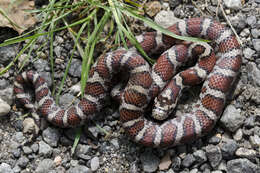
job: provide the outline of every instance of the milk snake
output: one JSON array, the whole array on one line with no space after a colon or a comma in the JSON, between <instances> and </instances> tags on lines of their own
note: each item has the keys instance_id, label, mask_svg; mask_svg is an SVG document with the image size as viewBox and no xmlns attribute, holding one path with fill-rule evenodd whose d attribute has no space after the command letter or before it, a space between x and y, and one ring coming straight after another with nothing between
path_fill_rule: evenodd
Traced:
<instances>
[{"instance_id":1,"label":"milk snake","mask_svg":"<svg viewBox=\"0 0 260 173\"><path fill-rule=\"evenodd\" d=\"M24 106L32 111L36 111L33 105L25 94L24 87L24 83L32 83L35 89L36 103L37 101L39 106L38 110L41 115L55 125L62 127L70 127L82 124L88 119L103 108L105 99L109 94L111 90L112 80L117 75L123 72L128 73L129 78L125 88L120 95L120 101L119 112L121 121L126 133L136 142L148 146L156 147L163 146L174 146L178 144L182 144L195 139L207 133L211 130L222 113L225 105L226 97L230 90L235 78L239 71L242 61L240 45L230 29L225 27L217 21L206 18L193 18L181 21L168 28L172 32L178 35L204 38L212 41L212 45L214 45L214 50L210 48L207 44L188 43L180 46L178 40L158 32L148 32L136 37L145 52L150 53L166 51L161 56L151 70L149 64L133 49L119 49L99 57L92 67L90 71L86 86L84 97L79 103L66 109L62 109L56 105L44 79L36 73L32 71L25 72L16 77L14 85L14 92L17 98ZM164 93L159 95L155 100L160 100L155 105L153 116L160 120L168 117L162 113L169 112L164 106L174 108L181 91L185 87L194 85L205 80L202 87L198 102L191 112L171 119L168 119L161 123L151 120L145 116L145 109L153 97L157 95L159 91L164 89ZM197 54L200 58L196 66L174 75L179 66L186 62L192 61L192 54ZM172 79L167 88L164 88L169 79ZM216 57L214 52L217 52ZM158 106L162 108L156 108Z\"/></svg>"}]
</instances>

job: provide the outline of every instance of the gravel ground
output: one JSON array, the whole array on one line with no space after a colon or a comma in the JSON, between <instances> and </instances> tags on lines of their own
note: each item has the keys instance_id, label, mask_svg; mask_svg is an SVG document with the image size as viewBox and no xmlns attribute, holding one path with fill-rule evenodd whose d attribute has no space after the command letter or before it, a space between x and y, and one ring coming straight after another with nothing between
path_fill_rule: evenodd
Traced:
<instances>
[{"instance_id":1,"label":"gravel ground","mask_svg":"<svg viewBox=\"0 0 260 173\"><path fill-rule=\"evenodd\" d=\"M218 173L242 173L260 173L260 19L260 0L227 0L222 4L225 13L238 35L243 44L243 65L233 93L228 99L226 107L222 116L211 133L189 144L167 149L154 149L143 147L132 142L124 133L119 121L119 115L113 103L109 104L97 117L84 128L82 137L74 155L71 155L71 150L77 129L60 129L53 126L44 120L41 121L41 127L37 128L30 117L23 115L27 113L14 102L13 90L13 80L17 70L13 68L0 77L0 173L27 173L31 172L44 173L61 173L66 172L70 173L105 172L151 172L172 173L176 172L187 173L207 173L211 172ZM221 9L217 7L219 1L213 0L191 3L190 1L164 0L148 2L149 7L146 13L158 23L164 27L177 20L176 18L183 19L188 17L203 16L212 17L222 22L227 23ZM54 48L55 58L55 82L60 83L73 46L73 40L66 31L55 34ZM76 52L70 69L63 95L60 99L60 105L66 106L74 99L78 89L77 85L80 75L81 59ZM26 69L33 69L37 71L52 85L51 80L50 65L48 61L49 48L45 47L41 52L33 52L32 57L39 55L39 59L33 62L27 63ZM15 56L21 45L14 45L0 48L0 69L8 64ZM198 94L198 88L193 88L194 93L189 92L185 93L176 113L181 114L184 110L188 110ZM46 37L41 37L34 47L34 51L45 41ZM28 55L24 53L17 65ZM136 28L146 29L146 27L140 24ZM92 137L86 136L87 128ZM36 136L31 134L39 132ZM189 96L193 98L188 100ZM104 133L104 129L108 134Z\"/></svg>"}]
</instances>

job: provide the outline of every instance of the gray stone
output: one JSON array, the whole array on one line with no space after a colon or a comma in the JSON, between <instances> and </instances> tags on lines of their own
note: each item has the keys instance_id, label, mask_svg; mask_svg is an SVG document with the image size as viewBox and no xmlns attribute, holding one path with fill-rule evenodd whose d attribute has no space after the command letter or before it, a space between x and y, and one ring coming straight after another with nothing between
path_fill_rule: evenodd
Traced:
<instances>
[{"instance_id":1,"label":"gray stone","mask_svg":"<svg viewBox=\"0 0 260 173\"><path fill-rule=\"evenodd\" d=\"M0 116L5 116L6 115L10 112L11 108L9 104L4 101L0 98Z\"/></svg>"},{"instance_id":2,"label":"gray stone","mask_svg":"<svg viewBox=\"0 0 260 173\"><path fill-rule=\"evenodd\" d=\"M230 131L233 132L235 132L243 123L245 119L245 117L241 115L241 111L240 109L236 109L233 105L228 105L224 111L224 112L220 120L221 124Z\"/></svg>"},{"instance_id":3,"label":"gray stone","mask_svg":"<svg viewBox=\"0 0 260 173\"><path fill-rule=\"evenodd\" d=\"M42 141L40 141L39 144L39 154L47 157L50 157L52 153L53 149L46 143Z\"/></svg>"},{"instance_id":4,"label":"gray stone","mask_svg":"<svg viewBox=\"0 0 260 173\"><path fill-rule=\"evenodd\" d=\"M237 141L238 141L242 140L243 134L242 129L238 129L234 135L233 138Z\"/></svg>"},{"instance_id":5,"label":"gray stone","mask_svg":"<svg viewBox=\"0 0 260 173\"><path fill-rule=\"evenodd\" d=\"M260 126L255 126L254 129L254 135L258 136L259 138L260 134ZM257 108L256 110L256 114L258 117L259 119L260 115L260 108Z\"/></svg>"},{"instance_id":6,"label":"gray stone","mask_svg":"<svg viewBox=\"0 0 260 173\"><path fill-rule=\"evenodd\" d=\"M260 171L260 167L246 159L233 159L235 160L228 161L227 164L227 172L234 173L259 173Z\"/></svg>"},{"instance_id":7,"label":"gray stone","mask_svg":"<svg viewBox=\"0 0 260 173\"><path fill-rule=\"evenodd\" d=\"M260 39L252 39L253 46L256 51L259 52L260 52Z\"/></svg>"},{"instance_id":8,"label":"gray stone","mask_svg":"<svg viewBox=\"0 0 260 173\"><path fill-rule=\"evenodd\" d=\"M110 141L110 142L115 148L116 149L118 150L120 147L119 143L117 138L115 138Z\"/></svg>"},{"instance_id":9,"label":"gray stone","mask_svg":"<svg viewBox=\"0 0 260 173\"><path fill-rule=\"evenodd\" d=\"M252 115L251 115L247 118L246 119L244 123L244 126L248 128L254 127L255 125L256 116Z\"/></svg>"},{"instance_id":10,"label":"gray stone","mask_svg":"<svg viewBox=\"0 0 260 173\"><path fill-rule=\"evenodd\" d=\"M54 51L56 55L56 56L60 58L62 53L63 48L60 46L56 46L54 49Z\"/></svg>"},{"instance_id":11,"label":"gray stone","mask_svg":"<svg viewBox=\"0 0 260 173\"><path fill-rule=\"evenodd\" d=\"M189 173L199 173L198 169L196 168L195 168L191 170L190 169Z\"/></svg>"},{"instance_id":12,"label":"gray stone","mask_svg":"<svg viewBox=\"0 0 260 173\"><path fill-rule=\"evenodd\" d=\"M249 139L250 142L253 147L258 148L260 149L260 137L259 136L255 134L254 136L250 136ZM260 133L259 134L260 136Z\"/></svg>"},{"instance_id":13,"label":"gray stone","mask_svg":"<svg viewBox=\"0 0 260 173\"><path fill-rule=\"evenodd\" d=\"M257 67L255 63L251 62L250 62L247 64L248 76L254 86L260 86L260 71Z\"/></svg>"},{"instance_id":14,"label":"gray stone","mask_svg":"<svg viewBox=\"0 0 260 173\"><path fill-rule=\"evenodd\" d=\"M257 20L255 16L251 15L248 17L247 16L246 23L252 28L254 28L256 24Z\"/></svg>"},{"instance_id":15,"label":"gray stone","mask_svg":"<svg viewBox=\"0 0 260 173\"><path fill-rule=\"evenodd\" d=\"M179 171L181 166L181 158L179 157L174 157L172 160L172 169L175 171Z\"/></svg>"},{"instance_id":16,"label":"gray stone","mask_svg":"<svg viewBox=\"0 0 260 173\"><path fill-rule=\"evenodd\" d=\"M13 155L15 158L19 158L21 155L21 149L19 148L15 149L14 149L11 151Z\"/></svg>"},{"instance_id":17,"label":"gray stone","mask_svg":"<svg viewBox=\"0 0 260 173\"><path fill-rule=\"evenodd\" d=\"M0 98L7 103L7 104L12 105L14 100L13 97L13 86L10 85L4 89L0 90Z\"/></svg>"},{"instance_id":18,"label":"gray stone","mask_svg":"<svg viewBox=\"0 0 260 173\"><path fill-rule=\"evenodd\" d=\"M214 171L210 172L212 173L224 173L222 171L218 170Z\"/></svg>"},{"instance_id":19,"label":"gray stone","mask_svg":"<svg viewBox=\"0 0 260 173\"><path fill-rule=\"evenodd\" d=\"M93 127L89 127L88 129L94 137L97 137L100 132L100 130L95 126L91 126Z\"/></svg>"},{"instance_id":20,"label":"gray stone","mask_svg":"<svg viewBox=\"0 0 260 173\"><path fill-rule=\"evenodd\" d=\"M242 6L241 0L225 0L224 3L226 7L232 9L236 9L236 10L241 8Z\"/></svg>"},{"instance_id":21,"label":"gray stone","mask_svg":"<svg viewBox=\"0 0 260 173\"><path fill-rule=\"evenodd\" d=\"M55 43L56 41L57 45L59 45L63 43L64 43L64 41L63 37L62 37L58 35L55 37Z\"/></svg>"},{"instance_id":22,"label":"gray stone","mask_svg":"<svg viewBox=\"0 0 260 173\"><path fill-rule=\"evenodd\" d=\"M82 62L81 61L77 59L73 59L71 63L70 69L69 70L69 74L74 77L81 77L81 70L82 64L81 66Z\"/></svg>"},{"instance_id":23,"label":"gray stone","mask_svg":"<svg viewBox=\"0 0 260 173\"><path fill-rule=\"evenodd\" d=\"M180 4L181 4L181 1L177 0L171 0L169 1L170 7L174 9L176 7Z\"/></svg>"},{"instance_id":24,"label":"gray stone","mask_svg":"<svg viewBox=\"0 0 260 173\"><path fill-rule=\"evenodd\" d=\"M1 163L0 168L0 173L14 173L14 171L12 170L10 165L5 163Z\"/></svg>"},{"instance_id":25,"label":"gray stone","mask_svg":"<svg viewBox=\"0 0 260 173\"><path fill-rule=\"evenodd\" d=\"M146 150L145 152L141 154L140 158L142 165L143 170L146 172L152 172L156 171L159 165L160 161L160 160L157 156L153 154L151 150Z\"/></svg>"},{"instance_id":26,"label":"gray stone","mask_svg":"<svg viewBox=\"0 0 260 173\"><path fill-rule=\"evenodd\" d=\"M8 80L4 79L0 79L0 90L4 89L8 87L9 87L10 83L9 84Z\"/></svg>"},{"instance_id":27,"label":"gray stone","mask_svg":"<svg viewBox=\"0 0 260 173\"><path fill-rule=\"evenodd\" d=\"M59 141L60 135L59 131L57 129L48 127L48 128L44 130L42 134L43 136L44 141L50 145L52 147L57 147Z\"/></svg>"},{"instance_id":28,"label":"gray stone","mask_svg":"<svg viewBox=\"0 0 260 173\"><path fill-rule=\"evenodd\" d=\"M257 153L256 152L255 150L245 148L241 147L239 148L238 148L236 152L236 156L246 158L251 159L255 158Z\"/></svg>"},{"instance_id":29,"label":"gray stone","mask_svg":"<svg viewBox=\"0 0 260 173\"><path fill-rule=\"evenodd\" d=\"M42 36L37 37L37 42L38 44L42 44L47 41L47 36L46 35L42 35Z\"/></svg>"},{"instance_id":30,"label":"gray stone","mask_svg":"<svg viewBox=\"0 0 260 173\"><path fill-rule=\"evenodd\" d=\"M252 33L253 38L259 38L260 36L260 30L255 28L251 30L251 35Z\"/></svg>"},{"instance_id":31,"label":"gray stone","mask_svg":"<svg viewBox=\"0 0 260 173\"><path fill-rule=\"evenodd\" d=\"M78 165L79 161L77 160L70 160L70 166L75 167Z\"/></svg>"},{"instance_id":32,"label":"gray stone","mask_svg":"<svg viewBox=\"0 0 260 173\"><path fill-rule=\"evenodd\" d=\"M17 162L17 165L22 168L25 168L29 162L29 159L27 157L23 156L19 158Z\"/></svg>"},{"instance_id":33,"label":"gray stone","mask_svg":"<svg viewBox=\"0 0 260 173\"><path fill-rule=\"evenodd\" d=\"M140 172L138 168L138 166L135 160L134 162L130 163L129 173L135 173Z\"/></svg>"},{"instance_id":34,"label":"gray stone","mask_svg":"<svg viewBox=\"0 0 260 173\"><path fill-rule=\"evenodd\" d=\"M99 159L98 157L94 157L91 159L90 166L92 171L96 171L99 167L100 166Z\"/></svg>"},{"instance_id":35,"label":"gray stone","mask_svg":"<svg viewBox=\"0 0 260 173\"><path fill-rule=\"evenodd\" d=\"M210 165L207 163L205 163L200 166L200 170L204 173L211 173L211 169L212 169Z\"/></svg>"},{"instance_id":36,"label":"gray stone","mask_svg":"<svg viewBox=\"0 0 260 173\"><path fill-rule=\"evenodd\" d=\"M221 149L223 158L228 159L232 158L234 155L234 154L238 147L238 143L237 145L236 141L232 140L228 140L226 143L222 144Z\"/></svg>"},{"instance_id":37,"label":"gray stone","mask_svg":"<svg viewBox=\"0 0 260 173\"><path fill-rule=\"evenodd\" d=\"M76 153L75 154L76 156L85 160L89 160L91 159L91 155L90 157L89 153L91 149L91 147L87 145L79 144L76 149Z\"/></svg>"},{"instance_id":38,"label":"gray stone","mask_svg":"<svg viewBox=\"0 0 260 173\"><path fill-rule=\"evenodd\" d=\"M221 140L222 139L218 136L213 136L209 138L208 142L211 144L218 144Z\"/></svg>"},{"instance_id":39,"label":"gray stone","mask_svg":"<svg viewBox=\"0 0 260 173\"><path fill-rule=\"evenodd\" d=\"M68 173L92 173L92 172L88 167L81 165L77 165L73 168L70 168L68 171Z\"/></svg>"},{"instance_id":40,"label":"gray stone","mask_svg":"<svg viewBox=\"0 0 260 173\"><path fill-rule=\"evenodd\" d=\"M247 28L246 28L242 30L240 34L241 37L248 37L250 34L250 30Z\"/></svg>"},{"instance_id":41,"label":"gray stone","mask_svg":"<svg viewBox=\"0 0 260 173\"><path fill-rule=\"evenodd\" d=\"M23 152L27 155L32 153L33 151L30 147L26 146L23 146L22 148Z\"/></svg>"},{"instance_id":42,"label":"gray stone","mask_svg":"<svg viewBox=\"0 0 260 173\"><path fill-rule=\"evenodd\" d=\"M224 160L222 160L217 169L223 171L223 172L227 172L227 168L226 161Z\"/></svg>"},{"instance_id":43,"label":"gray stone","mask_svg":"<svg viewBox=\"0 0 260 173\"><path fill-rule=\"evenodd\" d=\"M222 159L222 154L220 148L218 146L210 145L206 147L206 154L211 166L214 168L216 168L220 163Z\"/></svg>"},{"instance_id":44,"label":"gray stone","mask_svg":"<svg viewBox=\"0 0 260 173\"><path fill-rule=\"evenodd\" d=\"M255 91L253 95L252 93L251 100L257 104L257 105L260 104L260 88L255 88L257 89L253 91ZM260 114L260 109L256 109L255 112L257 116L257 110L259 110L259 116Z\"/></svg>"},{"instance_id":45,"label":"gray stone","mask_svg":"<svg viewBox=\"0 0 260 173\"><path fill-rule=\"evenodd\" d=\"M20 173L21 172L21 168L17 165L15 165L13 169L13 172L16 173Z\"/></svg>"},{"instance_id":46,"label":"gray stone","mask_svg":"<svg viewBox=\"0 0 260 173\"><path fill-rule=\"evenodd\" d=\"M206 153L202 150L198 150L194 152L193 155L196 161L194 162L200 164L201 164L207 161Z\"/></svg>"},{"instance_id":47,"label":"gray stone","mask_svg":"<svg viewBox=\"0 0 260 173\"><path fill-rule=\"evenodd\" d=\"M37 59L39 60L36 60L33 64L35 68L35 70L36 68L38 72L44 71L47 67L48 65L48 61L41 59Z\"/></svg>"},{"instance_id":48,"label":"gray stone","mask_svg":"<svg viewBox=\"0 0 260 173\"><path fill-rule=\"evenodd\" d=\"M256 51L252 49L247 47L247 48L244 49L243 52L245 58L249 60L254 60L253 56L256 52Z\"/></svg>"},{"instance_id":49,"label":"gray stone","mask_svg":"<svg viewBox=\"0 0 260 173\"><path fill-rule=\"evenodd\" d=\"M244 29L245 28L247 24L246 23L246 16L242 13L238 13L238 14L232 17L231 15L230 20L232 24L232 26L235 26L239 31Z\"/></svg>"},{"instance_id":50,"label":"gray stone","mask_svg":"<svg viewBox=\"0 0 260 173\"><path fill-rule=\"evenodd\" d=\"M196 160L192 154L187 154L183 160L182 162L182 166L187 168L191 166Z\"/></svg>"},{"instance_id":51,"label":"gray stone","mask_svg":"<svg viewBox=\"0 0 260 173\"><path fill-rule=\"evenodd\" d=\"M14 140L19 143L22 144L25 140L26 139L23 134L22 132L16 132L14 136Z\"/></svg>"},{"instance_id":52,"label":"gray stone","mask_svg":"<svg viewBox=\"0 0 260 173\"><path fill-rule=\"evenodd\" d=\"M13 60L13 59L16 55L17 45L8 45L10 46L0 47L0 64L3 64L4 66L6 65Z\"/></svg>"},{"instance_id":53,"label":"gray stone","mask_svg":"<svg viewBox=\"0 0 260 173\"><path fill-rule=\"evenodd\" d=\"M37 173L48 173L54 169L54 165L55 167L53 160L49 159L45 159L40 162L39 163L35 171Z\"/></svg>"},{"instance_id":54,"label":"gray stone","mask_svg":"<svg viewBox=\"0 0 260 173\"><path fill-rule=\"evenodd\" d=\"M166 173L175 173L173 169L169 169Z\"/></svg>"}]
</instances>

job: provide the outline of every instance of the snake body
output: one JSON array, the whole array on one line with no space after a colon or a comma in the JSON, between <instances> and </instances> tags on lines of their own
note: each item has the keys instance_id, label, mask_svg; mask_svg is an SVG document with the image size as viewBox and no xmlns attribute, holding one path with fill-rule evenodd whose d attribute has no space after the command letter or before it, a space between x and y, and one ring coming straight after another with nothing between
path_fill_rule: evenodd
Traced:
<instances>
[{"instance_id":1,"label":"snake body","mask_svg":"<svg viewBox=\"0 0 260 173\"><path fill-rule=\"evenodd\" d=\"M214 126L216 122L221 115L225 106L226 96L229 92L242 63L242 58L240 46L237 40L230 30L218 22L214 20L206 18L193 18L181 21L168 28L172 32L177 35L199 37L211 40L214 47L214 51L205 44L174 45L179 42L175 39L157 32L148 32L143 34L137 38L145 52L151 53L165 51L158 60L152 69L146 61L134 50L129 50L119 49L99 57L91 69L89 75L86 86L84 97L79 103L66 109L62 109L55 104L47 85L43 78L36 73L32 71L25 72L17 76L14 85L14 92L17 98L25 107L35 111L33 105L25 94L24 87L25 83L31 82L35 89L36 100L39 106L38 110L42 116L47 118L52 123L61 127L70 127L83 124L85 120L92 116L103 108L105 100L111 90L112 80L115 76L122 72L127 72L129 75L129 79L124 90L120 96L120 104L119 108L120 118L125 131L135 142L151 147L171 146L182 144L195 139L209 132ZM152 121L144 116L146 107L153 97L157 95L159 91L164 90L155 100L155 107L153 111L153 116L159 120L168 117L163 114L171 112L164 106L174 108L181 91L186 86L191 86L201 82L205 80L202 87L198 102L191 112L160 123ZM190 60L191 54L198 54L200 57L196 66L179 73L174 76L178 67L182 64ZM165 86L170 79L172 79L170 83ZM216 57L213 51L217 52Z\"/></svg>"}]
</instances>

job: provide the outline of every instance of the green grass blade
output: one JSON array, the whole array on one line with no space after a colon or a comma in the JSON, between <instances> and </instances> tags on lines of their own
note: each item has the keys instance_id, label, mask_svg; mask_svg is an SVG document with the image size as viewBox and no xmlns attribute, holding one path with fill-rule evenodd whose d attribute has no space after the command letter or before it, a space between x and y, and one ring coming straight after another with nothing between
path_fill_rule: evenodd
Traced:
<instances>
[{"instance_id":1,"label":"green grass blade","mask_svg":"<svg viewBox=\"0 0 260 173\"><path fill-rule=\"evenodd\" d=\"M83 24L78 32L77 37L75 38L73 37L75 43L73 48L71 56L70 56L68 64L65 70L64 75L63 77L57 93L56 96L56 103L60 102L59 101L59 99L63 86L65 81L68 74L69 68L70 68L74 53L78 44L80 37L84 30L88 24L87 22ZM64 23L67 25L69 25L66 22Z\"/></svg>"},{"instance_id":2,"label":"green grass blade","mask_svg":"<svg viewBox=\"0 0 260 173\"><path fill-rule=\"evenodd\" d=\"M88 41L85 50L85 55L83 58L82 64L81 81L81 89L82 97L83 97L87 79L88 79L88 75L90 68L91 62L93 61L92 59L93 57L91 52L94 48L96 43L97 43L97 39L99 39L99 36L101 32L102 29L103 31L104 26L107 22L111 15L110 11L105 11L105 12L103 16L97 25L95 26L94 31L93 31L88 39Z\"/></svg>"},{"instance_id":3,"label":"green grass blade","mask_svg":"<svg viewBox=\"0 0 260 173\"><path fill-rule=\"evenodd\" d=\"M78 127L76 130L76 137L75 137L73 145L71 150L71 154L72 156L75 152L77 146L80 140L80 136L81 136L83 129L82 131L82 127Z\"/></svg>"},{"instance_id":4,"label":"green grass blade","mask_svg":"<svg viewBox=\"0 0 260 173\"><path fill-rule=\"evenodd\" d=\"M161 32L163 32L162 33L175 38L178 39L187 41L196 42L211 42L208 40L192 37L180 36L173 33L157 24L150 19L148 18L146 18L127 8L122 9L121 7L123 13L124 13L129 16L133 17L142 21L150 27Z\"/></svg>"}]
</instances>

